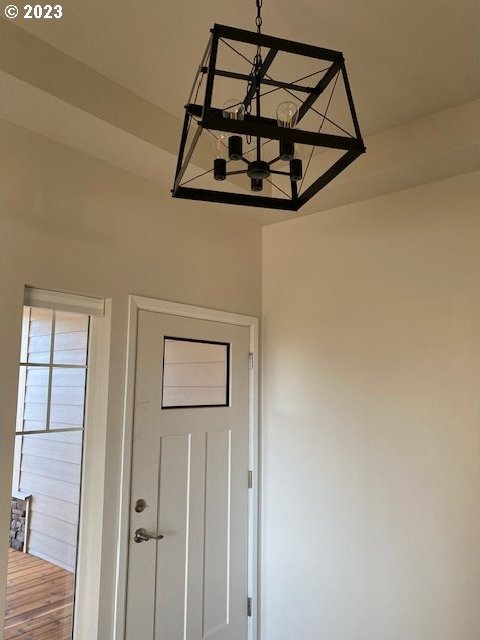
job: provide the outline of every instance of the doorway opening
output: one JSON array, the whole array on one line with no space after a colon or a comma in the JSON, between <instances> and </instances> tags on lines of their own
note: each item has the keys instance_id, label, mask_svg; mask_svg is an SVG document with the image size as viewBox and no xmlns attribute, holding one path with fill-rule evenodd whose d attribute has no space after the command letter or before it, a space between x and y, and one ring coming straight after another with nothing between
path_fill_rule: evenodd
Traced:
<instances>
[{"instance_id":1,"label":"doorway opening","mask_svg":"<svg viewBox=\"0 0 480 640\"><path fill-rule=\"evenodd\" d=\"M88 307L72 305L72 298L26 288L20 356L14 460L10 508L9 546L6 607L3 629L5 640L27 637L33 639L68 640L73 638L76 582L82 495L83 459L89 353L91 341L91 319Z\"/></svg>"}]
</instances>

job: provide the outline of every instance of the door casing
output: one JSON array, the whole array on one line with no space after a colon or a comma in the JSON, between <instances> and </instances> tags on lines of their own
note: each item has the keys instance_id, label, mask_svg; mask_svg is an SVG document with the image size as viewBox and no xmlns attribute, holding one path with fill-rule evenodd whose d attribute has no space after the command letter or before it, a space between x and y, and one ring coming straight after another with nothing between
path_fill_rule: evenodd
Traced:
<instances>
[{"instance_id":1,"label":"door casing","mask_svg":"<svg viewBox=\"0 0 480 640\"><path fill-rule=\"evenodd\" d=\"M120 499L120 518L117 542L117 555L114 622L114 640L124 640L125 629L127 588L128 540L130 521L130 489L132 465L134 394L138 313L142 310L249 327L250 333L250 350L253 362L249 372L249 468L252 472L253 485L249 493L248 517L249 521L248 568L248 594L252 599L252 614L249 619L248 634L249 640L257 640L258 616L258 486L259 479L258 462L259 427L258 422L258 373L259 319L254 317L139 296L130 294L127 342L127 351L122 446L121 490Z\"/></svg>"}]
</instances>

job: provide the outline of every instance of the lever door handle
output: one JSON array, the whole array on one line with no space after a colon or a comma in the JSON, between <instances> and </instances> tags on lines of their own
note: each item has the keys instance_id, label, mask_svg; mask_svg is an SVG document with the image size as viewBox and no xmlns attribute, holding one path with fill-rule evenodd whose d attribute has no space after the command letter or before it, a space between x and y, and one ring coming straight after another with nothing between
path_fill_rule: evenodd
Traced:
<instances>
[{"instance_id":1,"label":"lever door handle","mask_svg":"<svg viewBox=\"0 0 480 640\"><path fill-rule=\"evenodd\" d=\"M134 533L134 542L139 543L144 542L150 540L160 540L164 538L163 534L153 535L149 534L144 528L138 528Z\"/></svg>"}]
</instances>

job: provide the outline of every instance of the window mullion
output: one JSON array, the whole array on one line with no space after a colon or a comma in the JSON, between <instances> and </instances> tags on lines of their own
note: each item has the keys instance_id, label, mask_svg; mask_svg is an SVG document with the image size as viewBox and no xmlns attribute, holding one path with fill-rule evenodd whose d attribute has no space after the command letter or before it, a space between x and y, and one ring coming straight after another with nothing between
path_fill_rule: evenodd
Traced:
<instances>
[{"instance_id":1,"label":"window mullion","mask_svg":"<svg viewBox=\"0 0 480 640\"><path fill-rule=\"evenodd\" d=\"M84 427L73 427L71 428L61 428L51 430L55 433L67 433L84 432ZM17 432L16 435L43 435L45 432L45 430L28 430L30 431Z\"/></svg>"},{"instance_id":2,"label":"window mullion","mask_svg":"<svg viewBox=\"0 0 480 640\"><path fill-rule=\"evenodd\" d=\"M51 398L52 392L53 365L54 351L55 330L56 320L56 312L54 309L52 312L51 341L50 348L49 373L48 378L47 407L46 424L46 431L50 431Z\"/></svg>"},{"instance_id":3,"label":"window mullion","mask_svg":"<svg viewBox=\"0 0 480 640\"><path fill-rule=\"evenodd\" d=\"M86 365L62 364L55 364L55 363L51 365L52 369L58 368L65 369L86 369L89 367ZM44 368L50 365L47 363L43 363L39 362L40 363L26 362L20 362L20 366L37 367Z\"/></svg>"}]
</instances>

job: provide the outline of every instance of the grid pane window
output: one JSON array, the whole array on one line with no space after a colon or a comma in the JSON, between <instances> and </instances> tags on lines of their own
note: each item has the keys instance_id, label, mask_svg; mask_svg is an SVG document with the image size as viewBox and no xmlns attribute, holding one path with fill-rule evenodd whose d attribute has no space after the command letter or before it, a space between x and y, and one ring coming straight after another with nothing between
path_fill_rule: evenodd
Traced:
<instances>
[{"instance_id":1,"label":"grid pane window","mask_svg":"<svg viewBox=\"0 0 480 640\"><path fill-rule=\"evenodd\" d=\"M3 630L6 637L51 638L57 640L72 640L75 579L81 486L86 383L88 362L89 315L32 307L24 307L19 374L15 450L10 517L7 604Z\"/></svg>"},{"instance_id":2,"label":"grid pane window","mask_svg":"<svg viewBox=\"0 0 480 640\"><path fill-rule=\"evenodd\" d=\"M89 315L33 308L25 308L24 333L22 340L22 362L20 366L19 397L17 424L17 432L68 429L83 429L89 328Z\"/></svg>"},{"instance_id":3,"label":"grid pane window","mask_svg":"<svg viewBox=\"0 0 480 640\"><path fill-rule=\"evenodd\" d=\"M64 429L79 428L83 427L84 413L85 381L85 369L75 368L67 368L59 367L53 369L52 376L50 410L50 429Z\"/></svg>"},{"instance_id":4,"label":"grid pane window","mask_svg":"<svg viewBox=\"0 0 480 640\"><path fill-rule=\"evenodd\" d=\"M19 374L19 403L18 410L19 414L17 422L17 431L30 431L45 430L47 426L47 412L49 380L49 367L43 367L21 366Z\"/></svg>"},{"instance_id":5,"label":"grid pane window","mask_svg":"<svg viewBox=\"0 0 480 640\"><path fill-rule=\"evenodd\" d=\"M53 354L53 364L85 365L87 358L88 326L88 316L78 314L62 312L56 312Z\"/></svg>"},{"instance_id":6,"label":"grid pane window","mask_svg":"<svg viewBox=\"0 0 480 640\"><path fill-rule=\"evenodd\" d=\"M50 359L53 311L52 310L37 308L30 308L28 326L28 363L49 363Z\"/></svg>"}]
</instances>

